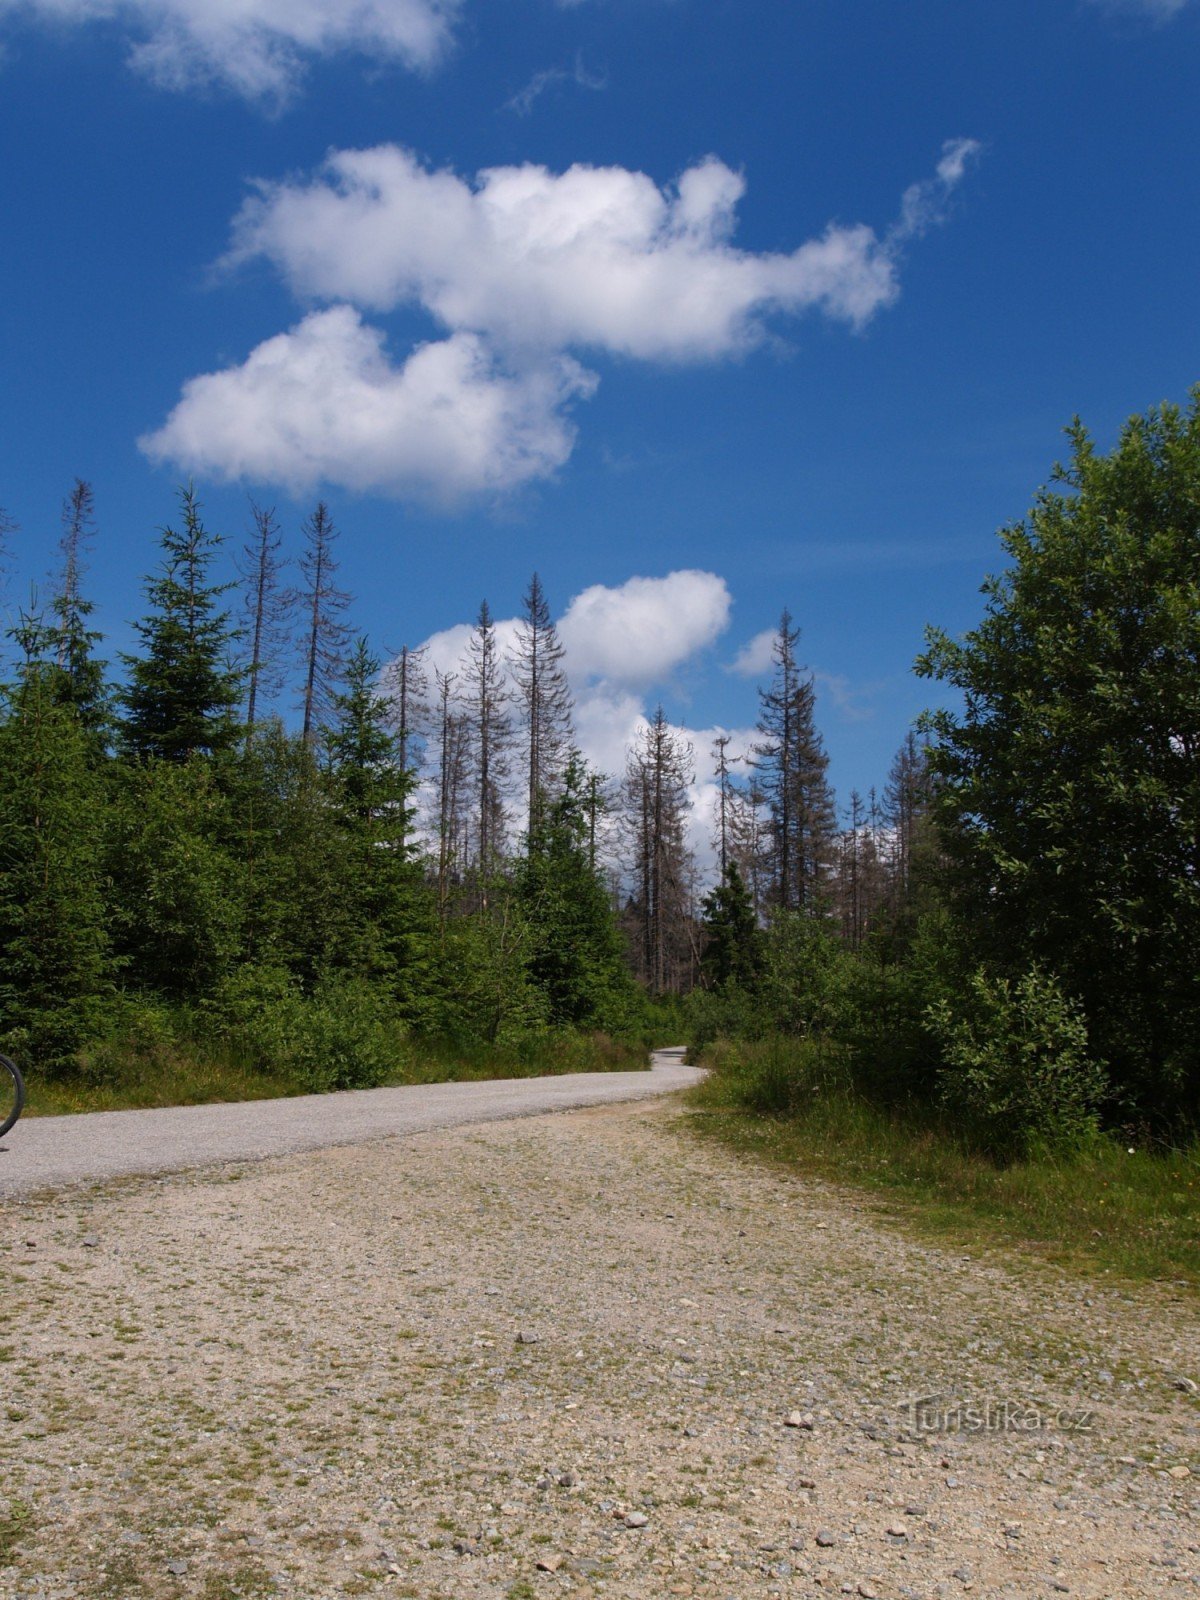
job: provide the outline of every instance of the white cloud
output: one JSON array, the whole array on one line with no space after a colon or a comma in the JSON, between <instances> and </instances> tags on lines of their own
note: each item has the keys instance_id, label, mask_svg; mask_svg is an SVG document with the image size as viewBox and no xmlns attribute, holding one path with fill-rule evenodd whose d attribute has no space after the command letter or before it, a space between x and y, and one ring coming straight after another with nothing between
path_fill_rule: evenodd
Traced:
<instances>
[{"instance_id":1,"label":"white cloud","mask_svg":"<svg viewBox=\"0 0 1200 1600\"><path fill-rule=\"evenodd\" d=\"M910 185L903 196L900 217L888 236L893 245L897 246L922 236L945 219L947 205L953 192L962 181L970 164L979 157L982 147L977 140L960 138L945 142L933 178Z\"/></svg>"},{"instance_id":2,"label":"white cloud","mask_svg":"<svg viewBox=\"0 0 1200 1600\"><path fill-rule=\"evenodd\" d=\"M272 261L298 295L323 300L344 299L379 312L417 302L448 328L474 330L511 349L589 347L640 359L674 361L710 359L739 353L761 338L770 315L815 311L859 327L898 296L896 248L932 221L937 204L960 180L969 141L959 141L944 152L938 177L907 192L900 223L883 240L867 225L832 225L788 254L747 252L731 244L745 179L713 156L699 162L665 191L643 172L577 165L558 175L535 165L486 169L471 183L451 172L429 170L410 152L394 145L333 153L313 180L262 184L236 218L228 265L262 256Z\"/></svg>"},{"instance_id":3,"label":"white cloud","mask_svg":"<svg viewBox=\"0 0 1200 1600\"><path fill-rule=\"evenodd\" d=\"M313 180L260 185L236 217L226 267L260 257L269 258L300 298L335 303L254 350L241 366L192 379L165 425L143 447L188 469L294 485L324 479L353 488L452 501L473 493L502 493L553 474L570 456L575 436L566 408L594 392L597 380L566 352L591 349L651 361L711 360L738 354L764 336L771 316L814 311L859 327L898 294L897 268L903 246L937 220L977 146L961 139L945 145L935 177L905 193L899 222L881 238L866 225L831 225L789 254L747 253L731 243L745 181L713 156L689 168L669 190L629 169L576 166L559 175L535 165L487 169L471 183L448 171L432 171L397 145L334 153ZM383 354L383 334L362 324L352 306L387 313L412 303L425 309L451 337L417 348L398 369Z\"/></svg>"},{"instance_id":4,"label":"white cloud","mask_svg":"<svg viewBox=\"0 0 1200 1600\"><path fill-rule=\"evenodd\" d=\"M355 310L343 306L309 315L298 326L259 345L241 365L191 379L163 427L140 442L152 459L173 461L191 470L305 488L323 480L355 490L413 494L444 501L468 495L504 492L554 472L570 455L575 433L562 411L571 399L591 393L595 380L568 357L554 357L506 374L477 336L465 333L418 347L400 367L388 361L382 333L363 324Z\"/></svg>"},{"instance_id":5,"label":"white cloud","mask_svg":"<svg viewBox=\"0 0 1200 1600\"><path fill-rule=\"evenodd\" d=\"M660 578L633 577L619 587L590 586L572 600L558 627L574 684L597 678L610 685L642 688L663 682L678 666L714 641L727 626L732 601L725 580L712 573L685 569Z\"/></svg>"},{"instance_id":6,"label":"white cloud","mask_svg":"<svg viewBox=\"0 0 1200 1600\"><path fill-rule=\"evenodd\" d=\"M535 73L526 84L508 100L503 108L523 117L529 116L538 99L549 89L561 84L569 84L591 91L602 91L608 87L607 78L602 74L589 73L584 66L581 55L577 55L572 69L553 67Z\"/></svg>"},{"instance_id":7,"label":"white cloud","mask_svg":"<svg viewBox=\"0 0 1200 1600\"><path fill-rule=\"evenodd\" d=\"M742 677L759 677L771 673L774 661L774 649L778 634L778 628L762 630L741 647L729 670Z\"/></svg>"},{"instance_id":8,"label":"white cloud","mask_svg":"<svg viewBox=\"0 0 1200 1600\"><path fill-rule=\"evenodd\" d=\"M460 0L0 0L0 16L31 17L41 21L73 25L110 20L132 33L131 62L166 88L181 89L216 82L249 98L283 103L295 89L305 58L353 50L378 60L396 60L414 69L430 69L446 50Z\"/></svg>"},{"instance_id":9,"label":"white cloud","mask_svg":"<svg viewBox=\"0 0 1200 1600\"><path fill-rule=\"evenodd\" d=\"M730 601L724 580L713 574L684 570L656 579L633 578L616 587L593 586L572 599L558 625L574 690L574 725L577 743L586 760L596 770L619 782L625 771L627 754L637 743L653 712L653 689L685 660L700 653L725 626ZM729 736L728 759L734 763L748 755L759 736L753 727L714 726L698 729L672 723L672 732L692 746L695 776L689 790L688 839L702 870L711 876L715 859L711 842L717 803L713 746L718 735ZM433 685L433 669L457 675L460 689L473 625L461 622L432 634L422 645ZM504 654L512 649L520 623L515 617L495 621L496 637ZM432 808L433 775L427 762L423 791L425 810ZM513 826L518 830L523 824L519 792L513 794ZM637 662L636 672L623 671L625 657Z\"/></svg>"},{"instance_id":10,"label":"white cloud","mask_svg":"<svg viewBox=\"0 0 1200 1600\"><path fill-rule=\"evenodd\" d=\"M434 672L456 676L460 690L469 659L470 644L475 624L461 623L435 633L421 645L432 685ZM502 661L506 662L516 643L520 626L519 618L494 619L494 633Z\"/></svg>"}]
</instances>

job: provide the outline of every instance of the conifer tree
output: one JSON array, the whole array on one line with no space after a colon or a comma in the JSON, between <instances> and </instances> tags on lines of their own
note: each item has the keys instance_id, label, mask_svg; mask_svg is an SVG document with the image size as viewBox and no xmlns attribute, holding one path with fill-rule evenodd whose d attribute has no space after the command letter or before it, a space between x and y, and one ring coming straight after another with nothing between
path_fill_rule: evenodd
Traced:
<instances>
[{"instance_id":1,"label":"conifer tree","mask_svg":"<svg viewBox=\"0 0 1200 1600\"><path fill-rule=\"evenodd\" d=\"M482 601L464 665L462 705L471 730L473 771L475 791L475 864L485 904L487 879L494 871L503 851L505 823L504 796L508 779L512 733L508 692L504 681L503 664L490 609L486 600Z\"/></svg>"},{"instance_id":2,"label":"conifer tree","mask_svg":"<svg viewBox=\"0 0 1200 1600\"><path fill-rule=\"evenodd\" d=\"M380 661L370 653L366 638L360 638L347 661L344 690L333 699L333 720L327 743L335 792L347 846L343 891L357 938L354 965L357 975L395 980L408 959L408 939L414 931L417 876L410 863L407 841L411 776L400 766L396 736L388 726L390 706L379 690Z\"/></svg>"},{"instance_id":3,"label":"conifer tree","mask_svg":"<svg viewBox=\"0 0 1200 1600\"><path fill-rule=\"evenodd\" d=\"M890 835L892 875L897 892L901 895L907 893L919 832L928 813L932 797L932 782L928 758L928 743L910 729L893 760L884 789L883 806L883 822Z\"/></svg>"},{"instance_id":4,"label":"conifer tree","mask_svg":"<svg viewBox=\"0 0 1200 1600\"><path fill-rule=\"evenodd\" d=\"M243 582L243 631L247 646L247 734L252 736L261 718L264 706L282 687L282 663L288 642L287 620L296 596L284 587L282 580L286 562L280 555L282 541L273 509L261 507L251 500L254 533L243 549L239 569Z\"/></svg>"},{"instance_id":5,"label":"conifer tree","mask_svg":"<svg viewBox=\"0 0 1200 1600\"><path fill-rule=\"evenodd\" d=\"M527 852L516 873L516 893L532 933L527 974L546 996L548 1021L554 1026L611 1029L623 1025L631 1008L631 985L620 936L605 887L589 857L589 800L592 776L579 756L571 757L563 774L561 792L542 806L529 833Z\"/></svg>"},{"instance_id":6,"label":"conifer tree","mask_svg":"<svg viewBox=\"0 0 1200 1600\"><path fill-rule=\"evenodd\" d=\"M94 497L90 484L78 478L63 508L63 534L60 543L63 564L53 605L56 622L54 629L54 650L58 674L58 693L65 703L73 706L84 729L91 737L98 758L106 747L112 719L111 695L105 680L105 663L96 659L93 652L102 635L87 626L93 604L83 598L82 589L86 550L95 530Z\"/></svg>"},{"instance_id":7,"label":"conifer tree","mask_svg":"<svg viewBox=\"0 0 1200 1600\"><path fill-rule=\"evenodd\" d=\"M413 742L425 735L431 710L427 704L428 678L423 647L415 649L404 645L388 665L384 673L386 690L391 703L392 723L396 733L400 766L405 771L416 770L417 752Z\"/></svg>"},{"instance_id":8,"label":"conifer tree","mask_svg":"<svg viewBox=\"0 0 1200 1600\"><path fill-rule=\"evenodd\" d=\"M456 674L444 674L435 669L437 700L437 744L438 770L436 788L436 812L434 820L437 843L436 881L438 916L444 921L448 911L452 883L459 872L466 853L464 797L468 762L468 742L466 720L459 708L455 693Z\"/></svg>"},{"instance_id":9,"label":"conifer tree","mask_svg":"<svg viewBox=\"0 0 1200 1600\"><path fill-rule=\"evenodd\" d=\"M631 841L637 927L635 942L639 972L653 994L687 989L697 955L691 903L692 859L685 840L690 786L694 772L692 747L669 726L661 705L628 755L624 791L626 829Z\"/></svg>"},{"instance_id":10,"label":"conifer tree","mask_svg":"<svg viewBox=\"0 0 1200 1600\"><path fill-rule=\"evenodd\" d=\"M527 811L530 829L536 828L544 801L559 789L572 748L572 699L564 665L564 653L538 573L534 573L523 600L523 611L510 661L524 725L527 774Z\"/></svg>"},{"instance_id":11,"label":"conifer tree","mask_svg":"<svg viewBox=\"0 0 1200 1600\"><path fill-rule=\"evenodd\" d=\"M229 748L239 734L235 711L241 697L240 675L228 664L233 637L227 613L218 606L229 585L211 583L208 573L220 540L204 528L195 491L190 486L180 491L181 527L162 530L163 564L161 574L146 584L152 614L134 625L144 645L141 657L123 657L130 677L122 697L126 713L120 736L127 752L136 758L184 761L195 754L214 754Z\"/></svg>"},{"instance_id":12,"label":"conifer tree","mask_svg":"<svg viewBox=\"0 0 1200 1600\"><path fill-rule=\"evenodd\" d=\"M795 653L800 634L786 609L782 615L774 646L775 671L770 689L760 690L761 713L758 728L764 739L755 748L762 785L769 805L774 853L774 902L781 909L811 909L817 898L822 875L829 861L835 824L833 798L826 779L828 759L814 721L815 697L813 679L799 667Z\"/></svg>"},{"instance_id":13,"label":"conifer tree","mask_svg":"<svg viewBox=\"0 0 1200 1600\"><path fill-rule=\"evenodd\" d=\"M302 732L305 741L316 742L321 721L330 710L344 670L345 653L350 631L343 618L351 599L335 582L338 564L333 552L337 533L325 501L320 501L302 526L306 546L299 562L303 581L297 599L304 619L303 692L301 706L303 715Z\"/></svg>"},{"instance_id":14,"label":"conifer tree","mask_svg":"<svg viewBox=\"0 0 1200 1600\"><path fill-rule=\"evenodd\" d=\"M702 979L709 988L724 988L732 983L751 989L762 971L762 936L758 927L752 899L735 861L730 859L724 869L719 883L702 901L703 952L701 962Z\"/></svg>"},{"instance_id":15,"label":"conifer tree","mask_svg":"<svg viewBox=\"0 0 1200 1600\"><path fill-rule=\"evenodd\" d=\"M0 837L3 841L3 870L0 874L0 1025L6 1048L30 1065L50 1070L63 1067L97 1024L99 1008L112 986L112 967L105 921L102 821L105 814L103 778L96 766L91 740L76 711L59 695L61 673L53 659L55 633L38 618L23 617L15 631L24 658L16 682L5 691L7 715L0 725Z\"/></svg>"},{"instance_id":16,"label":"conifer tree","mask_svg":"<svg viewBox=\"0 0 1200 1600\"><path fill-rule=\"evenodd\" d=\"M731 769L731 759L727 753L732 737L723 733L715 740L711 751L715 764L715 772L718 784L718 794L714 845L717 851L720 874L723 880L729 862L733 816L733 791Z\"/></svg>"}]
</instances>

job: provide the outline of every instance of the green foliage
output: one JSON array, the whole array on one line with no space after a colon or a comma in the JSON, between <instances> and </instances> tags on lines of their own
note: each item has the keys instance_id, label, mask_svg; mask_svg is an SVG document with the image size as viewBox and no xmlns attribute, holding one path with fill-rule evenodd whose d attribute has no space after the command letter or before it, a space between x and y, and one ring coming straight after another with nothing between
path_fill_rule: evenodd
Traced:
<instances>
[{"instance_id":1,"label":"green foliage","mask_svg":"<svg viewBox=\"0 0 1200 1600\"><path fill-rule=\"evenodd\" d=\"M728 861L720 883L702 901L704 946L701 962L702 980L707 987L725 988L732 984L753 990L759 979L763 962L762 938L757 922L753 901L736 862Z\"/></svg>"},{"instance_id":2,"label":"green foliage","mask_svg":"<svg viewBox=\"0 0 1200 1600\"><path fill-rule=\"evenodd\" d=\"M201 1035L221 1040L241 1064L278 1075L294 1088L315 1092L373 1086L398 1075L406 1055L404 1024L396 1008L379 989L343 975L323 979L311 996L305 997L296 978L281 967L244 967L228 976L205 1007Z\"/></svg>"},{"instance_id":3,"label":"green foliage","mask_svg":"<svg viewBox=\"0 0 1200 1600\"><path fill-rule=\"evenodd\" d=\"M1027 519L1001 533L1013 567L985 584L986 618L960 643L934 631L917 670L948 682L963 694L964 710L930 719L938 739L930 753L942 840L951 860L955 911L981 962L1014 973L1032 959L1054 973L1082 1004L1095 1053L1108 1062L1118 1105L1127 1116L1189 1124L1200 1114L1200 997L1195 953L1200 944L1200 581L1200 389L1186 413L1167 405L1128 422L1113 452L1100 456L1080 424L1072 427L1073 460L1039 496Z\"/></svg>"},{"instance_id":4,"label":"green foliage","mask_svg":"<svg viewBox=\"0 0 1200 1600\"><path fill-rule=\"evenodd\" d=\"M550 1028L550 1004L545 991L534 980L529 966L538 941L535 931L519 900L498 883L489 895L487 908L471 916L452 919L444 927L435 960L435 988L422 1021L423 1031L434 1037L443 1036L457 1042L477 1040L494 1047L516 1046Z\"/></svg>"},{"instance_id":5,"label":"green foliage","mask_svg":"<svg viewBox=\"0 0 1200 1600\"><path fill-rule=\"evenodd\" d=\"M17 685L9 691L8 717L0 726L0 1023L5 1048L29 1067L60 1071L95 1024L113 979L103 892L103 781L93 764L93 743L76 713L58 697L58 668L36 660L27 662Z\"/></svg>"},{"instance_id":6,"label":"green foliage","mask_svg":"<svg viewBox=\"0 0 1200 1600\"><path fill-rule=\"evenodd\" d=\"M126 713L122 731L123 744L131 756L183 762L198 753L212 754L231 747L239 733L235 712L241 697L241 677L227 665L233 637L226 614L218 605L228 586L211 584L207 576L219 541L204 528L195 491L189 487L180 492L181 530L163 529L161 539L164 558L162 573L146 585L152 614L134 626L142 639L144 654L124 658L130 678L122 697Z\"/></svg>"},{"instance_id":7,"label":"green foliage","mask_svg":"<svg viewBox=\"0 0 1200 1600\"><path fill-rule=\"evenodd\" d=\"M526 962L527 978L545 998L547 1021L551 1027L625 1031L637 1015L635 992L606 888L590 863L588 847L588 776L581 762L573 760L567 769L562 795L550 802L544 798L515 877L515 897L530 933Z\"/></svg>"},{"instance_id":8,"label":"green foliage","mask_svg":"<svg viewBox=\"0 0 1200 1600\"><path fill-rule=\"evenodd\" d=\"M197 758L183 764L155 761L135 766L119 764L114 772L107 846L112 900L110 924L114 944L131 985L180 999L198 997L217 983L238 957L242 914L242 879L227 843L231 821L228 799L210 763Z\"/></svg>"},{"instance_id":9,"label":"green foliage","mask_svg":"<svg viewBox=\"0 0 1200 1600\"><path fill-rule=\"evenodd\" d=\"M1087 1027L1078 1005L1065 996L1055 978L1033 967L1014 982L978 971L971 975L965 994L956 1002L944 999L930 1008L930 1023L941 1040L943 1060L942 1093L946 1104L961 1113L986 1150L1008 1159L1037 1147L1065 1147L1096 1134L1097 1109L1106 1088L1104 1070L1090 1059Z\"/></svg>"},{"instance_id":10,"label":"green foliage","mask_svg":"<svg viewBox=\"0 0 1200 1600\"><path fill-rule=\"evenodd\" d=\"M337 965L365 979L377 979L394 987L411 979L420 935L430 930L431 911L408 845L412 776L400 764L397 740L388 726L389 705L375 690L380 664L361 639L347 664L345 692L334 697L334 722L328 736L330 797L337 819L337 895L345 920L345 942Z\"/></svg>"},{"instance_id":11,"label":"green foliage","mask_svg":"<svg viewBox=\"0 0 1200 1600\"><path fill-rule=\"evenodd\" d=\"M800 1115L814 1096L845 1091L849 1083L845 1053L829 1046L827 1041L788 1038L776 1033L758 1042L722 1040L709 1047L704 1058L719 1075L723 1102L763 1116L792 1117Z\"/></svg>"},{"instance_id":12,"label":"green foliage","mask_svg":"<svg viewBox=\"0 0 1200 1600\"><path fill-rule=\"evenodd\" d=\"M762 1091L755 1085L761 1057L780 1044L722 1043L704 1054L704 1063L715 1069L691 1096L695 1113L688 1126L787 1165L787 1169L858 1187L871 1196L873 1213L901 1217L906 1225L973 1254L993 1242L1034 1252L1038 1264L1200 1286L1196 1263L1200 1260L1200 1144L1180 1149L1130 1149L1127 1140L1101 1136L1067 1150L998 1162L977 1148L936 1095L893 1108L881 1108L853 1089L813 1076L803 1041L793 1041L794 1066L777 1061L770 1071L810 1085L808 1093L791 1093L787 1117L765 1117L746 1109Z\"/></svg>"}]
</instances>

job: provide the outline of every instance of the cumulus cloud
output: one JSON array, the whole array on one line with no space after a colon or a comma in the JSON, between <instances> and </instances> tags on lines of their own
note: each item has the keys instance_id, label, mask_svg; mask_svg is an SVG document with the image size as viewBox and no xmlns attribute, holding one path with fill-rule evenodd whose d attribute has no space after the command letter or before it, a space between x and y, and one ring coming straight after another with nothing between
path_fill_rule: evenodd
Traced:
<instances>
[{"instance_id":1,"label":"cumulus cloud","mask_svg":"<svg viewBox=\"0 0 1200 1600\"><path fill-rule=\"evenodd\" d=\"M937 176L904 196L901 221L882 239L869 226L833 224L789 253L747 252L731 243L746 180L714 156L692 166L667 190L635 170L577 165L560 174L533 164L485 169L471 182L447 170L431 170L395 144L333 153L314 179L260 184L235 221L227 265L265 256L301 297L348 301L379 312L418 303L449 329L471 329L511 348L590 348L651 361L689 361L736 355L761 338L769 316L814 311L859 327L898 295L896 248L931 224L938 206L961 179L973 142L958 141L944 152Z\"/></svg>"},{"instance_id":2,"label":"cumulus cloud","mask_svg":"<svg viewBox=\"0 0 1200 1600\"><path fill-rule=\"evenodd\" d=\"M0 17L13 16L72 25L98 21L114 22L132 34L131 62L166 88L181 89L216 82L249 98L280 102L289 98L301 74L305 58L353 50L379 60L396 60L416 70L432 67L446 50L460 0L0 0Z\"/></svg>"},{"instance_id":3,"label":"cumulus cloud","mask_svg":"<svg viewBox=\"0 0 1200 1600\"><path fill-rule=\"evenodd\" d=\"M573 683L600 679L610 685L645 687L665 681L677 667L713 642L727 626L732 602L725 580L710 572L683 569L661 578L634 577L616 588L593 584L572 600L558 626Z\"/></svg>"},{"instance_id":4,"label":"cumulus cloud","mask_svg":"<svg viewBox=\"0 0 1200 1600\"><path fill-rule=\"evenodd\" d=\"M568 407L593 392L597 381L569 352L590 350L656 362L713 360L738 355L764 337L771 317L813 311L858 327L896 298L902 247L937 221L978 147L967 139L945 145L935 176L904 195L899 221L881 237L866 225L833 225L789 253L749 253L732 242L745 179L713 156L691 167L668 189L626 168L574 166L559 175L534 164L486 169L473 180L427 166L398 145L334 153L312 179L260 184L236 216L225 268L265 257L301 300L332 303L253 351L242 366L192 379L166 425L144 442L150 453L192 469L299 485L321 478L353 488L455 501L468 494L507 492L554 473L569 457L575 436ZM360 321L360 309L385 314L413 304L425 310L449 337L420 347L397 369L383 353L383 335Z\"/></svg>"},{"instance_id":5,"label":"cumulus cloud","mask_svg":"<svg viewBox=\"0 0 1200 1600\"><path fill-rule=\"evenodd\" d=\"M632 578L619 586L590 586L571 600L558 624L574 695L574 728L579 749L594 769L618 780L624 772L628 752L637 743L653 712L653 694L682 663L701 653L726 626L730 601L725 581L713 573L681 570L659 579ZM718 735L729 735L728 759L737 760L749 754L758 736L754 729L717 726L698 729L672 723L673 733L692 746L695 772L689 794L688 840L704 870L712 868L712 837L717 791L712 748ZM469 623L459 623L433 633L422 646L429 669L457 676L461 688L473 628ZM495 621L496 636L504 658L514 645L520 624L515 617ZM520 794L513 795L515 827L521 827ZM427 776L424 797L427 810L432 802L432 779Z\"/></svg>"},{"instance_id":6,"label":"cumulus cloud","mask_svg":"<svg viewBox=\"0 0 1200 1600\"><path fill-rule=\"evenodd\" d=\"M762 630L743 645L730 665L729 670L742 677L760 677L770 673L774 662L774 649L778 634L778 628Z\"/></svg>"},{"instance_id":7,"label":"cumulus cloud","mask_svg":"<svg viewBox=\"0 0 1200 1600\"><path fill-rule=\"evenodd\" d=\"M591 393L594 381L570 357L554 357L507 374L478 336L464 333L418 347L399 367L388 359L381 332L364 324L354 309L343 306L311 314L292 330L261 343L241 365L191 379L163 427L140 442L150 457L224 477L276 482L300 490L324 479L355 490L417 494L433 500L508 491L530 480L547 477L567 460L575 435L562 410L571 399Z\"/></svg>"}]
</instances>

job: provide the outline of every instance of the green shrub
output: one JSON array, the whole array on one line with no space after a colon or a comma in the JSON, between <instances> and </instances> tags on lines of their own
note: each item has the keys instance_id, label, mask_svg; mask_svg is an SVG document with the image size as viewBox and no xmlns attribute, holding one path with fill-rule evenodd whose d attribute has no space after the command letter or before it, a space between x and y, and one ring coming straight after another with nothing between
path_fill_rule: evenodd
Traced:
<instances>
[{"instance_id":1,"label":"green shrub","mask_svg":"<svg viewBox=\"0 0 1200 1600\"><path fill-rule=\"evenodd\" d=\"M225 979L204 1012L200 1027L244 1066L280 1075L308 1092L374 1086L399 1073L406 1056L405 1029L395 1007L386 994L362 981L339 977L327 978L305 997L296 979L284 969L264 965L243 967Z\"/></svg>"},{"instance_id":2,"label":"green shrub","mask_svg":"<svg viewBox=\"0 0 1200 1600\"><path fill-rule=\"evenodd\" d=\"M123 1081L131 1071L160 1068L172 1058L178 1047L177 1016L168 1005L151 997L120 994L110 999L105 1005L101 1021L92 1039L76 1053L72 1073L85 1085L98 1088L113 1086Z\"/></svg>"},{"instance_id":3,"label":"green shrub","mask_svg":"<svg viewBox=\"0 0 1200 1600\"><path fill-rule=\"evenodd\" d=\"M966 992L958 1002L942 999L929 1008L929 1023L940 1041L943 1060L941 1090L946 1105L963 1115L986 1150L1008 1160L1041 1146L1053 1148L1079 1142L1097 1131L1097 1108L1105 1089L1104 1069L1089 1058L1086 1024L1077 1003L1065 996L1054 977L1034 967L1014 982L977 970L969 977Z\"/></svg>"},{"instance_id":4,"label":"green shrub","mask_svg":"<svg viewBox=\"0 0 1200 1600\"><path fill-rule=\"evenodd\" d=\"M846 1092L850 1065L845 1050L823 1039L799 1039L773 1035L762 1041L735 1041L722 1038L706 1049L704 1058L719 1081L718 1094L725 1103L766 1116L795 1117L821 1095Z\"/></svg>"}]
</instances>

